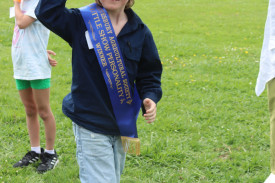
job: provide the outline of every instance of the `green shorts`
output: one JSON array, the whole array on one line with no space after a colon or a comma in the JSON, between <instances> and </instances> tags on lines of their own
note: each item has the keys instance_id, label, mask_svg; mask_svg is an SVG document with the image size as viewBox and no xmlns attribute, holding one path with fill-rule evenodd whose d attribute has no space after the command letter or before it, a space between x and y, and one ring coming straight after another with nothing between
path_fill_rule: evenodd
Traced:
<instances>
[{"instance_id":1,"label":"green shorts","mask_svg":"<svg viewBox=\"0 0 275 183\"><path fill-rule=\"evenodd\" d=\"M22 80L16 79L16 86L18 90L22 90L30 88L35 89L46 89L50 88L50 78L46 78L48 79L31 80Z\"/></svg>"}]
</instances>

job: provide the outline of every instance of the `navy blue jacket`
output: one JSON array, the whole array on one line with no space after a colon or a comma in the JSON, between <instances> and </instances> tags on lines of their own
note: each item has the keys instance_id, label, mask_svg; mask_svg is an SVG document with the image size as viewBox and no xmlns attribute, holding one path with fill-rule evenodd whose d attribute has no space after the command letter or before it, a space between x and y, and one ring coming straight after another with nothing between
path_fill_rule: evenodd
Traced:
<instances>
[{"instance_id":1,"label":"navy blue jacket","mask_svg":"<svg viewBox=\"0 0 275 183\"><path fill-rule=\"evenodd\" d=\"M85 35L87 29L80 13L79 9L69 9L65 8L66 0L40 0L35 12L38 20L53 32L69 43L72 48L72 81L71 92L64 98L62 107L64 114L77 124L87 129L97 133L101 133L109 135L119 135L119 130L117 126L111 103L107 89L94 49L89 50ZM135 81L141 99L150 98L156 103L160 100L162 95L161 84L161 79L162 67L156 46L150 31L137 15L130 9L125 11L128 17L128 21L117 37L121 51L123 55L132 91L134 86Z\"/></svg>"}]
</instances>

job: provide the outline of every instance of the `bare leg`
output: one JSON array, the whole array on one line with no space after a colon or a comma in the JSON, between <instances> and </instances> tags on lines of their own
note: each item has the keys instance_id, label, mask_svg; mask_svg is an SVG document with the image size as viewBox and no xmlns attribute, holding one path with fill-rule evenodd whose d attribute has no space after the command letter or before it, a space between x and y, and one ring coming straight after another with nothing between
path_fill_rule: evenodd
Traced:
<instances>
[{"instance_id":1,"label":"bare leg","mask_svg":"<svg viewBox=\"0 0 275 183\"><path fill-rule=\"evenodd\" d=\"M31 147L35 147L40 146L40 140L39 131L40 127L38 119L38 113L37 108L33 95L32 89L31 88L27 88L29 89L19 90L19 95L20 93L21 100L25 108L27 125L28 130L29 134Z\"/></svg>"},{"instance_id":2,"label":"bare leg","mask_svg":"<svg viewBox=\"0 0 275 183\"><path fill-rule=\"evenodd\" d=\"M39 116L41 117L43 121L45 126L46 144L46 149L48 150L52 150L54 149L54 145L56 132L56 126L54 117L50 107L49 100L50 93L50 89L49 88L47 89L43 89L39 90L33 89L34 98L37 105L38 111Z\"/></svg>"},{"instance_id":3,"label":"bare leg","mask_svg":"<svg viewBox=\"0 0 275 183\"><path fill-rule=\"evenodd\" d=\"M270 140L271 158L271 171L274 175L275 173L275 92L275 79L272 79L272 80L268 82L268 101L269 105L270 119Z\"/></svg>"},{"instance_id":4,"label":"bare leg","mask_svg":"<svg viewBox=\"0 0 275 183\"><path fill-rule=\"evenodd\" d=\"M269 106L270 118L270 141L271 159L270 163L271 167L271 172L270 176L266 179L264 183L274 183L275 181L275 79L273 79L267 83L268 102Z\"/></svg>"}]
</instances>

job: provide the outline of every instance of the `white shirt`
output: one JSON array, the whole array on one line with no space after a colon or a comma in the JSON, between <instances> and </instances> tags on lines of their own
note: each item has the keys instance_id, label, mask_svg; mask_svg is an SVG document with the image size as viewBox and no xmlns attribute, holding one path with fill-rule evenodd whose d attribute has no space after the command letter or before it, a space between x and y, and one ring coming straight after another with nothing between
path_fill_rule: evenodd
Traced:
<instances>
[{"instance_id":1,"label":"white shirt","mask_svg":"<svg viewBox=\"0 0 275 183\"><path fill-rule=\"evenodd\" d=\"M12 57L14 73L14 78L17 79L28 80L45 79L51 77L51 67L48 60L46 51L49 37L50 31L45 27L36 19L31 25L24 29L19 29L18 25L15 25L13 38L12 43ZM24 14L37 19L34 12L39 0L24 0L21 5L21 9Z\"/></svg>"},{"instance_id":2,"label":"white shirt","mask_svg":"<svg viewBox=\"0 0 275 183\"><path fill-rule=\"evenodd\" d=\"M260 69L257 80L255 91L258 96L264 91L266 83L275 77L275 0L270 0L269 3L268 13L265 28L263 45L261 53L260 64Z\"/></svg>"}]
</instances>

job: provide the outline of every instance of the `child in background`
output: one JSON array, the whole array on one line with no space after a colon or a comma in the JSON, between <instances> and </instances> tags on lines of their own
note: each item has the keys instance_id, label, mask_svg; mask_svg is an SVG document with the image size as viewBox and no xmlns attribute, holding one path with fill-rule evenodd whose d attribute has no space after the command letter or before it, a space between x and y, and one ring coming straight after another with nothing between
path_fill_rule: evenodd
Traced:
<instances>
[{"instance_id":1,"label":"child in background","mask_svg":"<svg viewBox=\"0 0 275 183\"><path fill-rule=\"evenodd\" d=\"M57 62L49 56L49 54L55 55L53 51L48 51L48 55L46 51L49 37L50 31L46 28L37 20L34 12L39 0L25 0L21 2L20 0L14 0L14 7L16 24L15 26L12 44L12 57L14 73L14 76L21 100L25 108L27 125L30 140L31 150L19 161L12 166L17 167L24 167L36 162L41 158L41 162L37 168L38 173L42 173L54 168L58 162L58 157L56 151L54 150L54 146L56 131L55 119L51 110L49 102L50 90L51 66L56 66ZM46 146L45 152L40 146L40 139L39 132L40 128L38 116L40 116L43 121L45 126Z\"/></svg>"},{"instance_id":2,"label":"child in background","mask_svg":"<svg viewBox=\"0 0 275 183\"><path fill-rule=\"evenodd\" d=\"M261 53L260 64L260 70L258 75L257 82L255 90L258 97L263 91L267 85L267 92L269 108L270 116L270 149L271 159L270 164L271 172L269 176L264 183L275 183L275 0L269 0L269 4L268 13L265 26L264 39Z\"/></svg>"}]
</instances>

